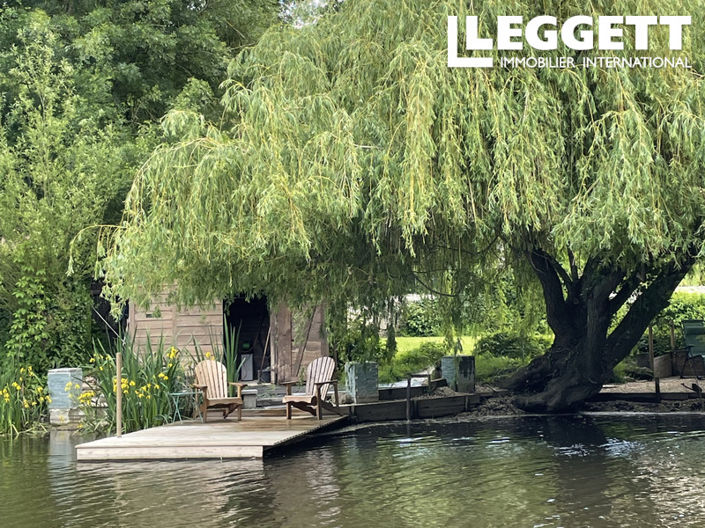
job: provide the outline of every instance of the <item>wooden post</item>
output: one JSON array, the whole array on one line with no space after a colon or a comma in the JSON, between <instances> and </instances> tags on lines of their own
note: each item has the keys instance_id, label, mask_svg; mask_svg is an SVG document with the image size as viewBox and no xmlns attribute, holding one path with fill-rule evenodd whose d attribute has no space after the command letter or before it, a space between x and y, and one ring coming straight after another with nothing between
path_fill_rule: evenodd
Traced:
<instances>
[{"instance_id":1,"label":"wooden post","mask_svg":"<svg viewBox=\"0 0 705 528\"><path fill-rule=\"evenodd\" d=\"M654 367L654 354L653 331L653 327L649 324L648 331L648 348L650 365L653 373Z\"/></svg>"},{"instance_id":2,"label":"wooden post","mask_svg":"<svg viewBox=\"0 0 705 528\"><path fill-rule=\"evenodd\" d=\"M406 403L406 419L408 423L411 419L411 375L408 375L407 380Z\"/></svg>"},{"instance_id":3,"label":"wooden post","mask_svg":"<svg viewBox=\"0 0 705 528\"><path fill-rule=\"evenodd\" d=\"M116 355L116 436L119 438L122 434L122 394L121 383L122 375L121 377L122 365L122 353L118 352Z\"/></svg>"},{"instance_id":4,"label":"wooden post","mask_svg":"<svg viewBox=\"0 0 705 528\"><path fill-rule=\"evenodd\" d=\"M653 330L653 326L649 324L648 331L648 337L649 357L654 379L655 393L658 399L660 396L660 382L659 378L655 375L655 358L654 349Z\"/></svg>"},{"instance_id":5,"label":"wooden post","mask_svg":"<svg viewBox=\"0 0 705 528\"><path fill-rule=\"evenodd\" d=\"M672 320L670 323L670 340L671 350L673 354L675 351L675 335L674 324Z\"/></svg>"}]
</instances>

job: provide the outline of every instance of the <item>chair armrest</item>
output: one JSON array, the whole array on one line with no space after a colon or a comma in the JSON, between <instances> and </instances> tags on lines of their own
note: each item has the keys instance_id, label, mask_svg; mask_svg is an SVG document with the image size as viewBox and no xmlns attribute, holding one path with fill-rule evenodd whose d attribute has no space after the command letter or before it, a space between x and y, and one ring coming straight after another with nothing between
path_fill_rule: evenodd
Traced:
<instances>
[{"instance_id":1,"label":"chair armrest","mask_svg":"<svg viewBox=\"0 0 705 528\"><path fill-rule=\"evenodd\" d=\"M207 385L201 384L193 384L192 387L197 390L200 390L203 394L203 401L207 401L208 398L207 393Z\"/></svg>"},{"instance_id":2,"label":"chair armrest","mask_svg":"<svg viewBox=\"0 0 705 528\"><path fill-rule=\"evenodd\" d=\"M337 388L338 384L338 380L328 380L321 382L314 382L315 390L315 394L317 398L325 400L326 394L321 395L320 392L322 386L330 384L334 386L334 389L336 397L337 402L337 396L338 390Z\"/></svg>"},{"instance_id":3,"label":"chair armrest","mask_svg":"<svg viewBox=\"0 0 705 528\"><path fill-rule=\"evenodd\" d=\"M234 382L229 382L227 383L231 386L236 386L237 388L237 397L240 398L242 397L242 389L248 385L246 383Z\"/></svg>"},{"instance_id":4,"label":"chair armrest","mask_svg":"<svg viewBox=\"0 0 705 528\"><path fill-rule=\"evenodd\" d=\"M291 395L292 393L292 388L293 386L298 384L298 381L292 381L288 382L285 382L280 384L286 386L286 395Z\"/></svg>"}]
</instances>

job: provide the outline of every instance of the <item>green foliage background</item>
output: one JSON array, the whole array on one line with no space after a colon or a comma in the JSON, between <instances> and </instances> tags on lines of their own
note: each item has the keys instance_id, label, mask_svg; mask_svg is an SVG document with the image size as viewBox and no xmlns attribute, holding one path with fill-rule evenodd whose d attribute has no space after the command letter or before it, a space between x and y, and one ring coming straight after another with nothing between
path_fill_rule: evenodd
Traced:
<instances>
[{"instance_id":1,"label":"green foliage background","mask_svg":"<svg viewBox=\"0 0 705 528\"><path fill-rule=\"evenodd\" d=\"M92 334L96 331L91 312L101 283L92 283L93 267L96 257L96 230L83 230L92 226L119 222L124 201L136 171L160 139L159 120L166 111L176 108L195 110L212 116L228 61L244 46L252 44L266 27L276 20L277 1L218 1L194 4L173 0L115 2L101 1L0 3L0 363L32 364L39 373L52 366L84 364L90 355ZM74 257L69 264L69 246Z\"/></svg>"}]
</instances>

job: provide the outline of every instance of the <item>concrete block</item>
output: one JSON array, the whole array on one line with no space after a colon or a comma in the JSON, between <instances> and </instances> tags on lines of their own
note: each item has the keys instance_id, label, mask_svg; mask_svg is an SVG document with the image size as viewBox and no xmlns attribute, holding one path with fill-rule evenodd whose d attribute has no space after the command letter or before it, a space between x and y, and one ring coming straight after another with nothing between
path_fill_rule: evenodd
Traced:
<instances>
[{"instance_id":1,"label":"concrete block","mask_svg":"<svg viewBox=\"0 0 705 528\"><path fill-rule=\"evenodd\" d=\"M454 356L445 356L441 358L441 369L443 377L447 380L448 386L455 391L459 392L468 393L475 392L475 360L474 356L460 355Z\"/></svg>"},{"instance_id":2,"label":"concrete block","mask_svg":"<svg viewBox=\"0 0 705 528\"><path fill-rule=\"evenodd\" d=\"M77 407L78 398L82 391L81 387L83 382L82 368L62 368L49 370L47 380L49 394L52 399L48 409L69 409ZM69 382L73 385L67 392L66 388ZM74 388L76 384L80 385L78 389Z\"/></svg>"},{"instance_id":3,"label":"concrete block","mask_svg":"<svg viewBox=\"0 0 705 528\"><path fill-rule=\"evenodd\" d=\"M50 409L50 425L65 429L77 429L79 424L85 415L82 410L75 408L71 409Z\"/></svg>"},{"instance_id":4,"label":"concrete block","mask_svg":"<svg viewBox=\"0 0 705 528\"><path fill-rule=\"evenodd\" d=\"M243 407L245 409L255 409L257 406L257 393L258 393L257 389L242 389Z\"/></svg>"},{"instance_id":5,"label":"concrete block","mask_svg":"<svg viewBox=\"0 0 705 528\"><path fill-rule=\"evenodd\" d=\"M355 403L363 403L379 401L378 386L378 367L376 362L351 362L345 364L346 382L346 391L352 396Z\"/></svg>"},{"instance_id":6,"label":"concrete block","mask_svg":"<svg viewBox=\"0 0 705 528\"><path fill-rule=\"evenodd\" d=\"M672 376L672 358L670 353L667 354L660 356L656 356L654 359L654 376L660 378L664 378Z\"/></svg>"},{"instance_id":7,"label":"concrete block","mask_svg":"<svg viewBox=\"0 0 705 528\"><path fill-rule=\"evenodd\" d=\"M673 375L680 375L688 377L701 376L705 376L705 362L702 356L698 356L688 357L688 354L686 350L678 350L673 353L672 370Z\"/></svg>"}]
</instances>

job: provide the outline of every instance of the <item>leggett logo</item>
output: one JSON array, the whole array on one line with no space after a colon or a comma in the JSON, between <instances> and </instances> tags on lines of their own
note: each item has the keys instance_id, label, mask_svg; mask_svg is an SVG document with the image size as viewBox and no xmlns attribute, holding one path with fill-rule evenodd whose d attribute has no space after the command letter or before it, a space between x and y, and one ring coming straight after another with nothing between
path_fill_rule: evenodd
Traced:
<instances>
[{"instance_id":1,"label":"leggett logo","mask_svg":"<svg viewBox=\"0 0 705 528\"><path fill-rule=\"evenodd\" d=\"M624 50L624 26L632 26L634 30L634 50L649 50L650 30L662 25L669 29L669 50L681 50L683 43L683 28L691 24L691 16L598 16L596 25L593 17L581 15L568 18L559 26L557 17L544 15L530 19L524 26L524 16L498 16L496 39L479 36L478 16L465 16L466 36L465 49L469 51L479 51L496 49L500 51L521 51L527 43L532 49L549 51L558 49L559 33L562 43L568 48L574 50ZM663 57L641 56L624 57L610 56L584 56L579 66L622 67L690 67L687 57ZM448 16L448 68L490 68L494 66L494 58L485 56L458 57L458 16ZM527 57L500 57L500 65L504 67L531 67L567 68L577 66L573 56L549 57L531 56ZM597 47L595 47L594 28L597 28Z\"/></svg>"}]
</instances>

